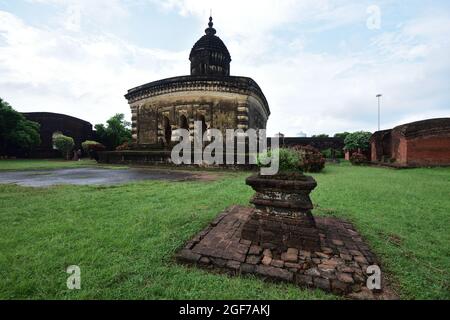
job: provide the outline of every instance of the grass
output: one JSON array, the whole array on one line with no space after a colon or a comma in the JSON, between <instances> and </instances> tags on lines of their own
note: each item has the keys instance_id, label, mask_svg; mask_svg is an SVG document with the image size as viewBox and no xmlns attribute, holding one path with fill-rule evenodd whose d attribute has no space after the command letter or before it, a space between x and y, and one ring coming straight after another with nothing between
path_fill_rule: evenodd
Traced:
<instances>
[{"instance_id":1,"label":"grass","mask_svg":"<svg viewBox=\"0 0 450 320\"><path fill-rule=\"evenodd\" d=\"M33 188L10 185L0 185L0 298L63 299L312 299L328 299L337 297L323 292L300 289L292 285L267 283L252 277L229 277L175 264L173 258L175 252L189 239L204 227L222 210L232 204L246 205L253 191L243 183L248 173L227 172L217 181L177 182L146 181L117 186L58 186L47 188ZM314 175L319 184L311 196L316 205L315 214L338 216L352 221L368 241L382 261L382 271L388 273L402 298L411 299L449 299L449 282L450 256L449 252L450 182L450 169L425 169L397 170L329 164L324 173ZM81 266L82 290L67 290L65 269L72 264Z\"/></svg>"},{"instance_id":2,"label":"grass","mask_svg":"<svg viewBox=\"0 0 450 320\"><path fill-rule=\"evenodd\" d=\"M0 171L13 170L39 170L75 168L84 167L91 167L96 166L96 167L119 168L128 168L125 166L109 165L105 165L97 164L96 160L83 159L79 161L68 161L60 159L38 159L40 160L32 159L11 159L5 160L1 159L0 162Z\"/></svg>"}]
</instances>

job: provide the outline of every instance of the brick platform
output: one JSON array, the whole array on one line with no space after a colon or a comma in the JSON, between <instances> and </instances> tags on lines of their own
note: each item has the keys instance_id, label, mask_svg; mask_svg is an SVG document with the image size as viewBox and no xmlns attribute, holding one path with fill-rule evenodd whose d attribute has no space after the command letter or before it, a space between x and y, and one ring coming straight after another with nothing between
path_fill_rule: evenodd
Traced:
<instances>
[{"instance_id":1,"label":"brick platform","mask_svg":"<svg viewBox=\"0 0 450 320\"><path fill-rule=\"evenodd\" d=\"M203 268L216 269L233 275L246 274L254 274L268 279L292 282L304 287L318 288L355 299L380 299L397 298L385 286L382 280L383 292L374 293L366 288L366 270L368 265L378 264L376 258L350 223L334 218L315 217L315 221L319 232L321 247L320 251L313 252L289 248L284 252L280 252L259 246L248 240L241 239L241 233L244 223L249 219L252 209L247 207L233 206L221 213L209 226L190 241L186 245L176 256L177 262L196 265Z\"/></svg>"}]
</instances>

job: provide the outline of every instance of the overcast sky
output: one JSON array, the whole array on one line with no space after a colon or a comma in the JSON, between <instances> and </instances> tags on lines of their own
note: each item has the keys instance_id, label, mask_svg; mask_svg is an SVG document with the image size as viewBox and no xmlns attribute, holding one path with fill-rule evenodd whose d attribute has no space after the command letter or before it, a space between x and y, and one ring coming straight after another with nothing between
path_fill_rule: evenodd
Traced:
<instances>
[{"instance_id":1,"label":"overcast sky","mask_svg":"<svg viewBox=\"0 0 450 320\"><path fill-rule=\"evenodd\" d=\"M204 33L211 8L217 35L225 42L232 56L231 74L251 77L259 83L267 98L272 112L268 124L269 135L280 132L293 137L300 132L312 134L362 130L376 131L377 125L377 105L375 95L382 92L382 129L420 119L450 116L450 1L399 0L395 1L331 0L108 0L0 0L0 96L20 111L43 111L65 113L95 123L103 122L115 113L124 113L130 118L130 112L124 95L129 88L160 79L189 73L189 53L192 46Z\"/></svg>"}]
</instances>

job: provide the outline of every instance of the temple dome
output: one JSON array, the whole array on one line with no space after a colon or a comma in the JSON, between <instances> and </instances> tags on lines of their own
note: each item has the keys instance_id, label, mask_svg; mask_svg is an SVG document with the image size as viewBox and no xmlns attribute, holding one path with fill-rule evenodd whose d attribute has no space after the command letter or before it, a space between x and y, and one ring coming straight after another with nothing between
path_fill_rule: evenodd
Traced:
<instances>
[{"instance_id":1,"label":"temple dome","mask_svg":"<svg viewBox=\"0 0 450 320\"><path fill-rule=\"evenodd\" d=\"M200 38L194 45L191 51L189 58L191 62L191 75L215 75L230 76L230 67L231 57L227 48L221 39L215 35L216 31L213 27L212 17L210 17L208 27L205 31L205 35Z\"/></svg>"}]
</instances>

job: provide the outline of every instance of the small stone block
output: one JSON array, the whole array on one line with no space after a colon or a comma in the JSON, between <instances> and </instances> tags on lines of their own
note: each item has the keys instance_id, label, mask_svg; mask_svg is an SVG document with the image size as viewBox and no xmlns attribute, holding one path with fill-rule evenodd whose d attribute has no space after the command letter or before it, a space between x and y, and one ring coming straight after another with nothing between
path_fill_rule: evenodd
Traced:
<instances>
[{"instance_id":1,"label":"small stone block","mask_svg":"<svg viewBox=\"0 0 450 320\"><path fill-rule=\"evenodd\" d=\"M300 249L299 254L300 257L311 258L311 252L309 251L301 250Z\"/></svg>"},{"instance_id":2,"label":"small stone block","mask_svg":"<svg viewBox=\"0 0 450 320\"><path fill-rule=\"evenodd\" d=\"M265 265L270 265L272 261L272 258L268 256L264 256L262 260L262 264Z\"/></svg>"},{"instance_id":3,"label":"small stone block","mask_svg":"<svg viewBox=\"0 0 450 320\"><path fill-rule=\"evenodd\" d=\"M200 258L200 259L198 263L202 265L209 265L211 261L210 260L208 257L204 257Z\"/></svg>"},{"instance_id":4,"label":"small stone block","mask_svg":"<svg viewBox=\"0 0 450 320\"><path fill-rule=\"evenodd\" d=\"M352 256L348 254L345 254L341 253L340 256L343 260L350 261L352 260Z\"/></svg>"},{"instance_id":5,"label":"small stone block","mask_svg":"<svg viewBox=\"0 0 450 320\"><path fill-rule=\"evenodd\" d=\"M343 241L337 239L333 239L332 242L334 244L338 246L342 246L344 245Z\"/></svg>"},{"instance_id":6,"label":"small stone block","mask_svg":"<svg viewBox=\"0 0 450 320\"><path fill-rule=\"evenodd\" d=\"M345 283L350 284L354 283L354 281L352 275L348 273L337 273L337 279L342 282Z\"/></svg>"},{"instance_id":7,"label":"small stone block","mask_svg":"<svg viewBox=\"0 0 450 320\"><path fill-rule=\"evenodd\" d=\"M263 253L263 255L271 258L273 257L272 254L271 250L269 249L265 249Z\"/></svg>"},{"instance_id":8,"label":"small stone block","mask_svg":"<svg viewBox=\"0 0 450 320\"><path fill-rule=\"evenodd\" d=\"M284 262L281 260L277 260L273 259L271 263L271 265L275 267L282 268L284 266Z\"/></svg>"},{"instance_id":9,"label":"small stone block","mask_svg":"<svg viewBox=\"0 0 450 320\"><path fill-rule=\"evenodd\" d=\"M310 287L313 285L313 278L312 276L304 275L296 275L296 283L302 285Z\"/></svg>"},{"instance_id":10,"label":"small stone block","mask_svg":"<svg viewBox=\"0 0 450 320\"><path fill-rule=\"evenodd\" d=\"M305 275L314 276L318 276L316 277L320 276L320 273L318 269L316 268L311 268L305 271Z\"/></svg>"},{"instance_id":11,"label":"small stone block","mask_svg":"<svg viewBox=\"0 0 450 320\"><path fill-rule=\"evenodd\" d=\"M330 289L330 281L327 279L322 278L318 277L315 277L314 280L314 285L319 288L324 290L329 291Z\"/></svg>"},{"instance_id":12,"label":"small stone block","mask_svg":"<svg viewBox=\"0 0 450 320\"><path fill-rule=\"evenodd\" d=\"M298 250L294 248L288 248L288 249L285 255L284 256L284 260L288 262L297 262L298 260Z\"/></svg>"},{"instance_id":13,"label":"small stone block","mask_svg":"<svg viewBox=\"0 0 450 320\"><path fill-rule=\"evenodd\" d=\"M328 254L332 254L333 252L334 251L330 248L326 247L322 247L322 249L323 253Z\"/></svg>"},{"instance_id":14,"label":"small stone block","mask_svg":"<svg viewBox=\"0 0 450 320\"><path fill-rule=\"evenodd\" d=\"M362 256L355 256L354 258L356 262L358 262L360 264L367 265L368 263L366 259Z\"/></svg>"},{"instance_id":15,"label":"small stone block","mask_svg":"<svg viewBox=\"0 0 450 320\"><path fill-rule=\"evenodd\" d=\"M329 255L321 252L315 252L316 256L320 258L322 258L329 259Z\"/></svg>"},{"instance_id":16,"label":"small stone block","mask_svg":"<svg viewBox=\"0 0 450 320\"><path fill-rule=\"evenodd\" d=\"M261 260L261 257L260 256L250 255L246 257L246 263L254 265L258 264Z\"/></svg>"},{"instance_id":17,"label":"small stone block","mask_svg":"<svg viewBox=\"0 0 450 320\"><path fill-rule=\"evenodd\" d=\"M226 265L229 268L234 270L238 270L240 267L241 263L237 261L231 260L229 260Z\"/></svg>"},{"instance_id":18,"label":"small stone block","mask_svg":"<svg viewBox=\"0 0 450 320\"><path fill-rule=\"evenodd\" d=\"M255 270L255 266L250 264L244 263L240 266L241 273L245 274L249 273L253 273Z\"/></svg>"},{"instance_id":19,"label":"small stone block","mask_svg":"<svg viewBox=\"0 0 450 320\"><path fill-rule=\"evenodd\" d=\"M331 288L333 293L342 294L346 293L348 290L348 285L338 280L332 280L331 284Z\"/></svg>"},{"instance_id":20,"label":"small stone block","mask_svg":"<svg viewBox=\"0 0 450 320\"><path fill-rule=\"evenodd\" d=\"M259 255L261 253L262 249L260 246L256 245L251 245L248 253L251 255Z\"/></svg>"},{"instance_id":21,"label":"small stone block","mask_svg":"<svg viewBox=\"0 0 450 320\"><path fill-rule=\"evenodd\" d=\"M186 249L182 249L177 256L177 259L180 261L191 263L196 263L201 257L201 255L194 253L190 250Z\"/></svg>"},{"instance_id":22,"label":"small stone block","mask_svg":"<svg viewBox=\"0 0 450 320\"><path fill-rule=\"evenodd\" d=\"M256 272L264 276L277 279L288 281L292 281L293 279L293 274L290 272L284 269L273 267L272 266L258 265L256 268Z\"/></svg>"}]
</instances>

